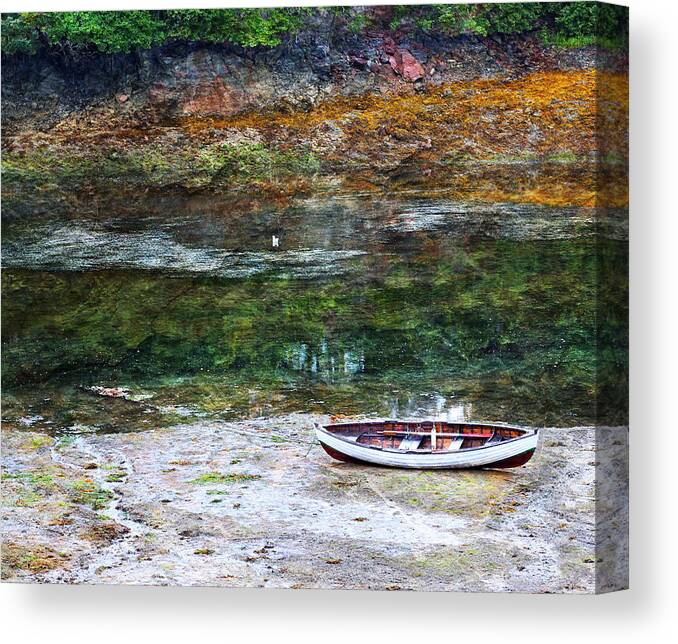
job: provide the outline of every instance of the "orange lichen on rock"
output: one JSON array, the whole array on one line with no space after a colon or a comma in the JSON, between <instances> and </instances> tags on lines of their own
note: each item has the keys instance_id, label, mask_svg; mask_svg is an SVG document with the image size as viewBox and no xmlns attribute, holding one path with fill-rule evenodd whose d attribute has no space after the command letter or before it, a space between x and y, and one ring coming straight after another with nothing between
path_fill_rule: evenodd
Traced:
<instances>
[{"instance_id":1,"label":"orange lichen on rock","mask_svg":"<svg viewBox=\"0 0 678 644\"><path fill-rule=\"evenodd\" d=\"M624 75L592 71L542 72L511 80L479 80L450 84L419 92L396 95L367 95L333 98L308 111L252 112L225 119L187 119L181 124L189 137L212 141L223 130L255 130L269 144L289 148L306 145L318 154L326 168L343 177L343 186L356 185L366 189L381 185L398 173L422 171L422 184L433 186L448 183L448 191L466 199L514 201L559 205L595 206L601 199L605 205L622 206L628 204L626 173L628 118L628 78ZM535 166L547 164L546 181L530 181ZM488 167L476 165L480 161L492 165Z\"/></svg>"},{"instance_id":2,"label":"orange lichen on rock","mask_svg":"<svg viewBox=\"0 0 678 644\"><path fill-rule=\"evenodd\" d=\"M115 177L116 184L158 189L168 185L194 190L256 191L257 195L286 202L296 196L314 191L365 191L415 188L424 191L445 191L449 196L463 200L525 202L557 206L625 206L628 202L627 174L628 142L628 77L623 74L590 70L540 72L514 79L479 79L388 94L371 93L331 98L308 110L284 108L249 112L222 118L188 116L161 127L147 128L139 114L128 123L107 121L102 114L86 113L68 118L44 134L19 134L4 142L16 157L8 158L19 170L46 149L51 167L70 167L81 162L98 168L102 162ZM220 171L228 154L242 165L238 149L248 158L259 154L264 161L249 164L246 173ZM294 159L313 161L301 164L308 172L296 174ZM278 162L287 168L279 173L267 171ZM86 175L79 184L89 186Z\"/></svg>"},{"instance_id":3,"label":"orange lichen on rock","mask_svg":"<svg viewBox=\"0 0 678 644\"><path fill-rule=\"evenodd\" d=\"M625 75L586 71L570 72L541 72L515 80L476 80L437 87L427 92L385 96L372 94L334 99L321 104L309 111L269 113L252 112L227 119L187 119L184 123L185 130L194 136L207 129L212 131L227 128L250 128L260 131L272 139L292 141L302 139L322 138L322 125L329 122L344 132L343 146L366 150L387 149L397 142L402 149L404 143L423 144L442 154L452 153L483 159L499 155L524 154L547 155L568 152L581 156L596 154L598 108L604 109L606 128L610 135L606 138L607 148L621 152L626 149L628 94L628 79Z\"/></svg>"}]
</instances>

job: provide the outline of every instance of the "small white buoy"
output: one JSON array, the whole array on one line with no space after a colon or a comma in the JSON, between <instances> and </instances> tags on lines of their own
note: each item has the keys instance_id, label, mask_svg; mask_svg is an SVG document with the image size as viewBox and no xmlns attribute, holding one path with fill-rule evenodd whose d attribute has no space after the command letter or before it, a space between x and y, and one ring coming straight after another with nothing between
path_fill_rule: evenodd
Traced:
<instances>
[{"instance_id":1,"label":"small white buoy","mask_svg":"<svg viewBox=\"0 0 678 644\"><path fill-rule=\"evenodd\" d=\"M277 248L279 245L279 238L275 235L273 235L272 238L272 246L273 248Z\"/></svg>"}]
</instances>

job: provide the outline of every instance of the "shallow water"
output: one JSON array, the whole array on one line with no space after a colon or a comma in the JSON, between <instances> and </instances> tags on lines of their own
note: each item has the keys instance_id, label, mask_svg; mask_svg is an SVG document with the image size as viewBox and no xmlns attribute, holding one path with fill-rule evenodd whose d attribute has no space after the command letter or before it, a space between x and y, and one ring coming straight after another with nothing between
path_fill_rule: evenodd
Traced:
<instances>
[{"instance_id":1,"label":"shallow water","mask_svg":"<svg viewBox=\"0 0 678 644\"><path fill-rule=\"evenodd\" d=\"M3 233L3 373L5 421L37 429L75 433L133 431L189 417L235 419L295 412L490 419L535 425L567 426L625 423L623 384L605 388L601 372L624 374L626 354L623 216L616 227L622 241L600 244L593 210L498 204L466 204L404 195L387 199L358 196L308 199L292 206L251 211L224 198L170 197L99 203L95 214L43 212L29 218L6 215ZM85 388L94 385L128 387L126 397L104 399ZM607 280L601 288L600 267L621 267L616 285ZM612 312L602 320L596 305L603 286ZM610 404L600 406L601 390Z\"/></svg>"}]
</instances>

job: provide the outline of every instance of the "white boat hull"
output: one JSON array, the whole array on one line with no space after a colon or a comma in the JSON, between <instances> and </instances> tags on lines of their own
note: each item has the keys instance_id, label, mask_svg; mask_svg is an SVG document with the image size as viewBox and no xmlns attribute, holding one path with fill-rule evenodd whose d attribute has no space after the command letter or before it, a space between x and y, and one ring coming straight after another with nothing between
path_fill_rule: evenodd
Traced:
<instances>
[{"instance_id":1,"label":"white boat hull","mask_svg":"<svg viewBox=\"0 0 678 644\"><path fill-rule=\"evenodd\" d=\"M357 461L389 467L420 469L460 469L490 467L515 467L509 463L521 464L522 456L526 463L536 449L538 442L538 430L533 430L520 437L491 445L455 451L438 451L420 452L381 448L360 444L333 434L316 425L316 437L329 454L341 460Z\"/></svg>"}]
</instances>

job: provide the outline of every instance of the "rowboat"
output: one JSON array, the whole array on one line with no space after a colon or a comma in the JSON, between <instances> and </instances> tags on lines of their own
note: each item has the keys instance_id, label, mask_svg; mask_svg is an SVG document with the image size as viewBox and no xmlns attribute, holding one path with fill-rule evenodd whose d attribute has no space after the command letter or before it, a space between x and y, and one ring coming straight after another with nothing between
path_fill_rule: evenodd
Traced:
<instances>
[{"instance_id":1,"label":"rowboat","mask_svg":"<svg viewBox=\"0 0 678 644\"><path fill-rule=\"evenodd\" d=\"M332 457L340 461L372 464L393 467L423 469L489 468L510 468L522 466L529 461L536 449L538 440L538 430L501 424L435 421L407 421L387 420L383 421L351 422L325 425L315 424L316 437L326 452Z\"/></svg>"}]
</instances>

